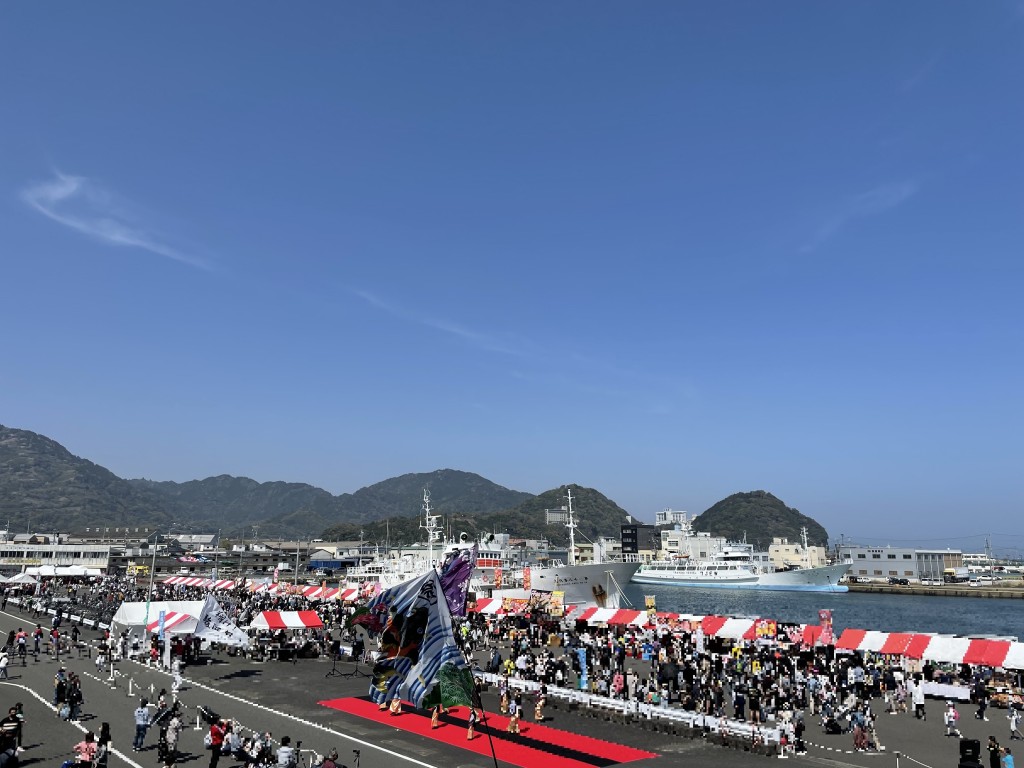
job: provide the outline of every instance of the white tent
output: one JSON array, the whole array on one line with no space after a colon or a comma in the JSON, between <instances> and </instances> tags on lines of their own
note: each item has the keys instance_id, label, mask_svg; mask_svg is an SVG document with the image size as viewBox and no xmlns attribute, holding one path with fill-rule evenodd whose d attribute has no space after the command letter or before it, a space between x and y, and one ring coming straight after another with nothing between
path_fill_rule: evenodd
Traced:
<instances>
[{"instance_id":1,"label":"white tent","mask_svg":"<svg viewBox=\"0 0 1024 768\"><path fill-rule=\"evenodd\" d=\"M125 631L146 635L159 632L161 611L163 614L164 634L194 635L211 641L244 646L249 644L249 637L233 623L211 594L203 601L150 601L147 605L146 601L122 603L111 622L111 633L118 634Z\"/></svg>"},{"instance_id":2,"label":"white tent","mask_svg":"<svg viewBox=\"0 0 1024 768\"><path fill-rule=\"evenodd\" d=\"M35 584L38 580L33 576L27 572L18 574L6 580L9 584Z\"/></svg>"}]
</instances>

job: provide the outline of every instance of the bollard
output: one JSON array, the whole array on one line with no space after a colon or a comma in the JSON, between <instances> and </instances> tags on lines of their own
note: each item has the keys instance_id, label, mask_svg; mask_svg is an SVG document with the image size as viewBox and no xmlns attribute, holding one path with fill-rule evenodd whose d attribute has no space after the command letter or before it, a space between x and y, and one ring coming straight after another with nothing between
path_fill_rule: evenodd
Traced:
<instances>
[{"instance_id":1,"label":"bollard","mask_svg":"<svg viewBox=\"0 0 1024 768\"><path fill-rule=\"evenodd\" d=\"M128 697L132 697L133 693L134 678L129 678L128 683L127 693Z\"/></svg>"}]
</instances>

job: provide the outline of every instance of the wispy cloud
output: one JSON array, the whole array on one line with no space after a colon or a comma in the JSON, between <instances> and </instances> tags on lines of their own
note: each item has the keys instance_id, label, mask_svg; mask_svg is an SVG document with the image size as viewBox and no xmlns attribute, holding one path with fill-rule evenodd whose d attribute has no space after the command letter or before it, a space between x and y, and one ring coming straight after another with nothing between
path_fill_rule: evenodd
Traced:
<instances>
[{"instance_id":1,"label":"wispy cloud","mask_svg":"<svg viewBox=\"0 0 1024 768\"><path fill-rule=\"evenodd\" d=\"M186 253L168 244L165 240L133 221L125 206L117 201L113 195L89 179L55 172L53 179L31 185L22 191L21 197L32 208L58 223L107 243L120 246L135 247L195 267L208 270L212 267L204 260Z\"/></svg>"},{"instance_id":2,"label":"wispy cloud","mask_svg":"<svg viewBox=\"0 0 1024 768\"><path fill-rule=\"evenodd\" d=\"M913 197L919 190L919 184L913 180L883 184L849 198L821 225L807 244L801 248L801 252L811 252L856 220L882 214L898 207Z\"/></svg>"},{"instance_id":3,"label":"wispy cloud","mask_svg":"<svg viewBox=\"0 0 1024 768\"><path fill-rule=\"evenodd\" d=\"M362 290L353 290L354 294L375 308L401 319L434 329L456 337L482 350L516 356L524 356L524 350L498 340L488 335L447 320L415 312L383 299L372 293Z\"/></svg>"}]
</instances>

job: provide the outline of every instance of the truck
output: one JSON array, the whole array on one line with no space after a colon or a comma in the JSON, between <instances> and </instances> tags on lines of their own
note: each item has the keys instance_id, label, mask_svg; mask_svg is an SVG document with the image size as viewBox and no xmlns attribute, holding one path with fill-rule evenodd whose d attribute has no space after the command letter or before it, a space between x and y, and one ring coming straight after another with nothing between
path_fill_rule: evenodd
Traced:
<instances>
[{"instance_id":1,"label":"truck","mask_svg":"<svg viewBox=\"0 0 1024 768\"><path fill-rule=\"evenodd\" d=\"M970 579L970 573L968 567L958 567L956 568L946 568L943 572L943 583L967 583Z\"/></svg>"}]
</instances>

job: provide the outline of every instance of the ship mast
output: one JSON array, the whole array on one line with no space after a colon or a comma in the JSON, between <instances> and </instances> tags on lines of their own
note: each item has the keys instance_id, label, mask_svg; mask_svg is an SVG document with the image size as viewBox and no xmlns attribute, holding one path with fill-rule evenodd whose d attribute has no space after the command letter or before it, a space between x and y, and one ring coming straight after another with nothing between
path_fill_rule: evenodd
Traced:
<instances>
[{"instance_id":1,"label":"ship mast","mask_svg":"<svg viewBox=\"0 0 1024 768\"><path fill-rule=\"evenodd\" d=\"M424 489L423 494L423 507L424 519L420 526L426 531L428 550L428 563L431 567L435 567L433 556L433 546L434 542L440 539L440 535L442 531L439 522L440 516L431 514L429 490Z\"/></svg>"},{"instance_id":2,"label":"ship mast","mask_svg":"<svg viewBox=\"0 0 1024 768\"><path fill-rule=\"evenodd\" d=\"M567 510L568 514L567 519L566 526L569 530L569 547L567 559L569 567L576 565L575 556L575 533L576 525L573 514L571 487L567 488L567 495L568 505Z\"/></svg>"},{"instance_id":3,"label":"ship mast","mask_svg":"<svg viewBox=\"0 0 1024 768\"><path fill-rule=\"evenodd\" d=\"M810 566L808 543L808 534L806 526L802 526L801 531L802 553L803 564L805 568L809 568Z\"/></svg>"}]
</instances>

